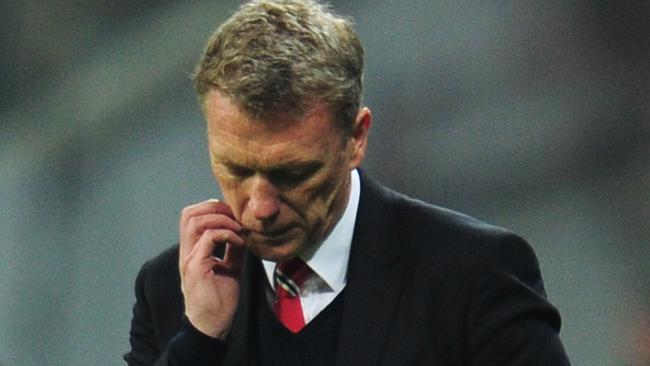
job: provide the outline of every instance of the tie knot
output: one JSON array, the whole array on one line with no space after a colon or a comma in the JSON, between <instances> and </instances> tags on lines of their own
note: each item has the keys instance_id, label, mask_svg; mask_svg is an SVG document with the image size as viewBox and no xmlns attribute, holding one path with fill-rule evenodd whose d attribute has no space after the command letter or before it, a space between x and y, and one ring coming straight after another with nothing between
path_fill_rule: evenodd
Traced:
<instances>
[{"instance_id":1,"label":"tie knot","mask_svg":"<svg viewBox=\"0 0 650 366\"><path fill-rule=\"evenodd\" d=\"M282 287L287 292L289 296L294 297L298 295L301 287L309 276L311 271L307 264L303 260L298 257L296 257L291 260L286 262L278 263L275 269L275 281L276 291L278 290L278 286Z\"/></svg>"}]
</instances>

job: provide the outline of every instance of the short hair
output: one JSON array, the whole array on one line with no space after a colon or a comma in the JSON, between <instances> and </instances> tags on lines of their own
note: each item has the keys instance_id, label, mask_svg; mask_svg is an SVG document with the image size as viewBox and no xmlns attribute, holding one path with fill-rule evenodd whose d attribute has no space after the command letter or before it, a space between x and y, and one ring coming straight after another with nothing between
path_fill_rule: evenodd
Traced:
<instances>
[{"instance_id":1,"label":"short hair","mask_svg":"<svg viewBox=\"0 0 650 366\"><path fill-rule=\"evenodd\" d=\"M209 40L204 53L195 69L194 79L200 102L204 104L206 94L213 88L228 97L254 118L271 119L277 115L302 116L313 102L320 101L327 103L334 116L344 126L351 127L361 104L363 71L363 48L350 19L335 14L330 6L311 0L255 0L245 4L214 32Z\"/></svg>"}]
</instances>

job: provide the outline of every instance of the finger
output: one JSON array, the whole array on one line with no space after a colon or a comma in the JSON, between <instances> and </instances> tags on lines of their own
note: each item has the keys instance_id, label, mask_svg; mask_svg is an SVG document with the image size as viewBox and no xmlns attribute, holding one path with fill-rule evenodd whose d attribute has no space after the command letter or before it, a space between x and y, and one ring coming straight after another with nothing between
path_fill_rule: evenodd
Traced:
<instances>
[{"instance_id":1,"label":"finger","mask_svg":"<svg viewBox=\"0 0 650 366\"><path fill-rule=\"evenodd\" d=\"M223 262L230 268L238 272L240 271L242 266L246 250L245 251L245 246L240 246L227 244Z\"/></svg>"},{"instance_id":2,"label":"finger","mask_svg":"<svg viewBox=\"0 0 650 366\"><path fill-rule=\"evenodd\" d=\"M237 233L241 232L242 226L231 218L222 214L204 214L206 215L195 216L190 219L185 227L181 229L181 258L187 256L191 251L194 246L205 230L212 229L224 229L233 231Z\"/></svg>"},{"instance_id":3,"label":"finger","mask_svg":"<svg viewBox=\"0 0 650 366\"><path fill-rule=\"evenodd\" d=\"M241 277L240 276L241 272L241 268L239 267L233 267L229 266L222 262L218 262L213 265L212 269L212 273L216 275L225 276L229 276L235 278Z\"/></svg>"},{"instance_id":4,"label":"finger","mask_svg":"<svg viewBox=\"0 0 650 366\"><path fill-rule=\"evenodd\" d=\"M230 207L226 204L215 199L211 199L185 208L182 212L179 225L180 237L180 259L185 258L191 251L200 234L206 229L204 228L198 232L194 231L188 227L189 222L193 221L197 221L196 218L206 215L218 215L222 216L221 222L223 226L232 230L238 231L242 228L236 229L239 224L234 221L234 216ZM208 225L209 219L199 219L194 229L196 230L201 226ZM235 222L227 222L226 217L231 219ZM215 227L220 224L215 222Z\"/></svg>"},{"instance_id":5,"label":"finger","mask_svg":"<svg viewBox=\"0 0 650 366\"><path fill-rule=\"evenodd\" d=\"M203 233L190 253L189 257L195 258L199 260L209 258L213 258L214 249L216 245L229 243L233 246L238 246L242 247L245 245L244 239L232 231L223 229L208 229Z\"/></svg>"},{"instance_id":6,"label":"finger","mask_svg":"<svg viewBox=\"0 0 650 366\"><path fill-rule=\"evenodd\" d=\"M226 203L222 202L217 199L208 199L210 200L203 201L196 204L185 207L182 211L180 221L180 225L183 226L187 223L190 218L195 216L208 214L212 213L221 214L234 218L234 214L231 208Z\"/></svg>"},{"instance_id":7,"label":"finger","mask_svg":"<svg viewBox=\"0 0 650 366\"><path fill-rule=\"evenodd\" d=\"M197 272L206 273L212 270L212 266L217 262L222 261L213 255L214 248L218 245L222 245L231 242L239 246L244 246L244 240L232 231L222 229L210 230L205 231L186 257L179 258L179 266L181 277L184 277L188 271L195 273Z\"/></svg>"},{"instance_id":8,"label":"finger","mask_svg":"<svg viewBox=\"0 0 650 366\"><path fill-rule=\"evenodd\" d=\"M240 224L232 218L222 214L203 214L205 215L195 216L189 219L186 226L180 231L182 231L181 235L187 237L191 242L195 242L206 229L227 229L236 232L240 232L242 228Z\"/></svg>"}]
</instances>

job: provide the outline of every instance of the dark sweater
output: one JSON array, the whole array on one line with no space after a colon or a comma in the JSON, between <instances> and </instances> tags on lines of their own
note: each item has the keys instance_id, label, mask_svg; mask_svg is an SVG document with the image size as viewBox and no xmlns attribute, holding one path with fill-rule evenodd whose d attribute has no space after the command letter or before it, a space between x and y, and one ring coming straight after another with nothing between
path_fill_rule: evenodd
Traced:
<instances>
[{"instance_id":1,"label":"dark sweater","mask_svg":"<svg viewBox=\"0 0 650 366\"><path fill-rule=\"evenodd\" d=\"M258 308L257 313L258 321L259 359L264 366L292 365L329 366L334 365L336 353L343 300L345 291L343 291L322 311L299 332L295 334L288 330L279 322L266 301L258 301ZM264 298L265 294L261 293L259 298Z\"/></svg>"}]
</instances>

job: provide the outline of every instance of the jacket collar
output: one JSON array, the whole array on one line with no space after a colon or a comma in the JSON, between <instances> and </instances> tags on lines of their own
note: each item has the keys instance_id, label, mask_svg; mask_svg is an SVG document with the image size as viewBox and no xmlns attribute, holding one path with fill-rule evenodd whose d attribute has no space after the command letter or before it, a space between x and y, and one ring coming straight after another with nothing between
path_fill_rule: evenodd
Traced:
<instances>
[{"instance_id":1,"label":"jacket collar","mask_svg":"<svg viewBox=\"0 0 650 366\"><path fill-rule=\"evenodd\" d=\"M346 289L337 356L336 366L361 365L378 365L382 349L388 335L399 296L403 275L403 266L399 256L399 244L395 229L394 216L388 201L393 193L370 179L361 171L361 193L348 270L348 284Z\"/></svg>"}]
</instances>

